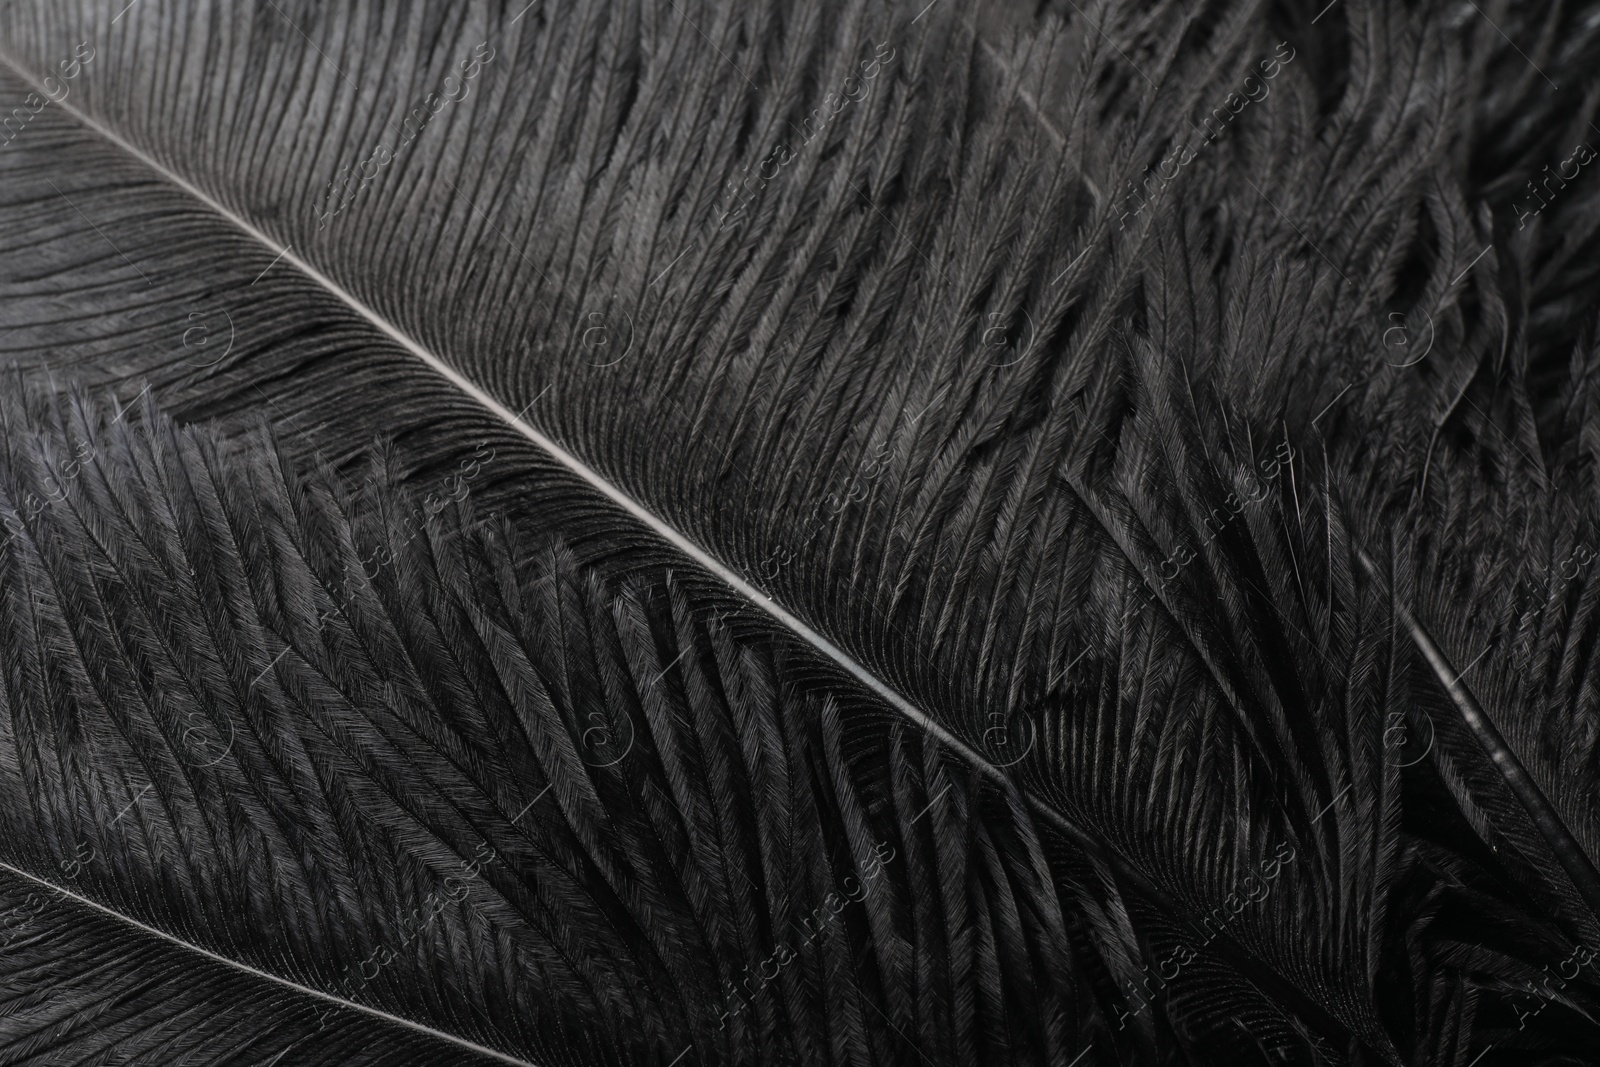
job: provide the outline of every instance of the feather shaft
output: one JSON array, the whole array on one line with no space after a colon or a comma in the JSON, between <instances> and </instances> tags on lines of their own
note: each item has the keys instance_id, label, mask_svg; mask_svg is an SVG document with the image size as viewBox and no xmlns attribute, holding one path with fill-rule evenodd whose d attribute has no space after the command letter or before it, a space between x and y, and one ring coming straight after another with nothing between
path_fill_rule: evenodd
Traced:
<instances>
[{"instance_id":1,"label":"feather shaft","mask_svg":"<svg viewBox=\"0 0 1600 1067\"><path fill-rule=\"evenodd\" d=\"M0 861L0 869L37 884L65 899L74 901L152 936L213 961L311 997L397 1025L477 1053L513 1067L542 1067L537 1064L513 1057L446 1032L305 986L211 951L150 926L70 890L60 887L25 870Z\"/></svg>"},{"instance_id":2,"label":"feather shaft","mask_svg":"<svg viewBox=\"0 0 1600 1067\"><path fill-rule=\"evenodd\" d=\"M1600 916L1600 873L1488 715L1461 679L1462 671L1456 671L1426 629L1399 600L1395 600L1395 609L1423 657L1437 676L1466 725L1524 808L1580 894L1596 916ZM1375 563L1358 549L1361 565L1373 579L1381 582Z\"/></svg>"}]
</instances>

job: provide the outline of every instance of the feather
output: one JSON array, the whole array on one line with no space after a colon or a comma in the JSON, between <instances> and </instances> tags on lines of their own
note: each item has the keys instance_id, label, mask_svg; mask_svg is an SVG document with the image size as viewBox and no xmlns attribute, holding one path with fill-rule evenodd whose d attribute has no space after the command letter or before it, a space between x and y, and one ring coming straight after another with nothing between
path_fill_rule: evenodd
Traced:
<instances>
[{"instance_id":1,"label":"feather","mask_svg":"<svg viewBox=\"0 0 1600 1067\"><path fill-rule=\"evenodd\" d=\"M1041 935L1055 948L1050 974L1076 966L1036 838L989 856L940 915L920 915L895 866L913 835L929 869L973 851L978 819L1002 827L1025 812L986 804L962 781L943 781L937 797L970 798L924 825L870 807L888 765L911 789L944 778L937 760L892 748L847 753L848 730L826 697L783 683L785 652L738 640L670 585L610 589L557 542L531 553L504 524L477 524L468 505L427 517L380 467L364 496L349 496L323 476L299 476L263 432L224 443L205 430L175 428L148 400L117 423L91 404L44 397L31 412L9 400L4 484L7 584L34 594L8 603L6 627L17 666L6 686L6 788L20 801L5 811L15 859L2 863L7 908L7 1056L45 1045L58 1060L112 1043L130 1056L239 1054L351 1061L569 1063L583 1051L618 1063L691 1048L736 1059L835 1032L867 1039L862 1013L883 1012L910 1037L941 1025L940 1002L971 988L976 976L922 951L921 978L936 999L915 1007L874 975L896 975L922 940L980 921L976 902L1026 895L996 943L1002 964L1026 975ZM100 441L58 500L29 513L58 456L79 440ZM405 581L361 577L360 562L389 551ZM1007 991L1002 1017L1045 995L1026 984ZM70 718L28 713L45 691ZM200 618L182 612L187 599L213 606Z\"/></svg>"},{"instance_id":2,"label":"feather","mask_svg":"<svg viewBox=\"0 0 1600 1067\"><path fill-rule=\"evenodd\" d=\"M1412 9L1400 4L1002 5L999 12L854 0L783 4L128 5L57 0L0 12L0 89L24 103L0 129L0 354L21 376L5 404L7 773L10 896L58 889L8 987L28 1012L0 1032L18 1063L81 1058L598 1062L1273 1062L1468 1062L1510 1042L1579 1050L1593 1014L1587 979L1531 985L1597 936L1588 759L1589 591L1540 592L1507 618L1519 555L1574 550L1587 458L1594 194L1568 178L1529 231L1506 225L1518 188L1593 118L1597 98L1575 87L1600 43L1589 6ZM82 962L159 959L160 987L91 994ZM1527 681L1490 651L1487 687L1465 680L1471 648L1516 632L1530 656ZM37 1005L55 969L75 992L61 1017ZM229 991L213 998L178 966L205 960ZM844 878L865 891L836 912Z\"/></svg>"}]
</instances>

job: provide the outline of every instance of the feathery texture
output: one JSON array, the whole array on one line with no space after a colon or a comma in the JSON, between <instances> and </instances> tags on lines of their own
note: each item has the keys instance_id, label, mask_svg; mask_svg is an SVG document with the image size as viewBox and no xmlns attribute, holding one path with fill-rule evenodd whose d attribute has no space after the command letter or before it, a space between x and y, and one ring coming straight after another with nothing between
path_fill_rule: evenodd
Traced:
<instances>
[{"instance_id":1,"label":"feathery texture","mask_svg":"<svg viewBox=\"0 0 1600 1067\"><path fill-rule=\"evenodd\" d=\"M1 804L15 898L57 887L8 986L29 1009L0 1019L1 1059L347 1063L503 1056L527 1063L1600 1063L1600 844L1593 761L1594 348L1600 12L1593 4L1016 4L760 3L162 4L45 0L0 11L0 91L20 105L0 127L0 357L23 373L6 410L8 776ZM100 992L78 977L103 950L108 969L154 954L178 977ZM801 950L788 930L869 868L870 888ZM412 929L453 865L491 856L466 898ZM747 1003L739 983L786 960Z\"/></svg>"}]
</instances>

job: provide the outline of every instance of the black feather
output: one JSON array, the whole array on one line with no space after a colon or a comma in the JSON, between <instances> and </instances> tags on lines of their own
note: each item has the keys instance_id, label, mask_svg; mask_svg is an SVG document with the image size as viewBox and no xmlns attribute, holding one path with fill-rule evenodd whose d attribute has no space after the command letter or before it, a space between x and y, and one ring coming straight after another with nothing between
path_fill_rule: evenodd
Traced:
<instances>
[{"instance_id":1,"label":"black feather","mask_svg":"<svg viewBox=\"0 0 1600 1067\"><path fill-rule=\"evenodd\" d=\"M1 405L6 722L0 884L16 935L0 955L0 1062L1076 1063L1600 1063L1593 692L1593 547L1595 174L1547 176L1594 132L1600 15L1594 4L1013 4L761 3L173 4L51 0L1 13L0 226L0 356L16 373Z\"/></svg>"}]
</instances>

